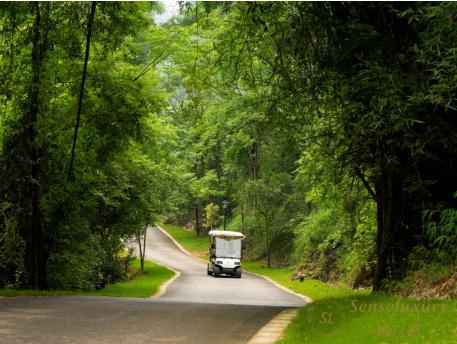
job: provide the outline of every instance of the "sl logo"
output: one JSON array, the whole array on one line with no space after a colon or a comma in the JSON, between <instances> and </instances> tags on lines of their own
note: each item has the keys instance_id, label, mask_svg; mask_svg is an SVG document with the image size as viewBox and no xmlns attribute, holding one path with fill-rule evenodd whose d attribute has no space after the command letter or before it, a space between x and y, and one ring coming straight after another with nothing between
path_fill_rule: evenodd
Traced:
<instances>
[{"instance_id":1,"label":"sl logo","mask_svg":"<svg viewBox=\"0 0 457 344\"><path fill-rule=\"evenodd\" d=\"M333 324L332 319L332 313L330 312L322 312L321 314L321 318L319 322L322 324Z\"/></svg>"}]
</instances>

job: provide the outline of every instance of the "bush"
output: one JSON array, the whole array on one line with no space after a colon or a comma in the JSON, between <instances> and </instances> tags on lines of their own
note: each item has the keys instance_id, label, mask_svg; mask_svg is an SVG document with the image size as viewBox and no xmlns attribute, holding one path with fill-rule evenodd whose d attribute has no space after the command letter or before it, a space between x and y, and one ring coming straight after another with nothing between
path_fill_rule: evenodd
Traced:
<instances>
[{"instance_id":1,"label":"bush","mask_svg":"<svg viewBox=\"0 0 457 344\"><path fill-rule=\"evenodd\" d=\"M85 242L77 241L63 240L59 242L56 248L52 253L48 262L49 280L49 287L55 289L74 289L93 290L103 286L104 274L102 270L104 254L100 244L100 240L96 235L91 235Z\"/></svg>"}]
</instances>

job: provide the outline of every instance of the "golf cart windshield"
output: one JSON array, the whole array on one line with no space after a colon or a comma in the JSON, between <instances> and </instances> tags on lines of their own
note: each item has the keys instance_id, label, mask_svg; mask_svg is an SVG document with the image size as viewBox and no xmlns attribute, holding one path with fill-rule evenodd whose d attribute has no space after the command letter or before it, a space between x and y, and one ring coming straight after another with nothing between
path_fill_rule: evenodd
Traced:
<instances>
[{"instance_id":1,"label":"golf cart windshield","mask_svg":"<svg viewBox=\"0 0 457 344\"><path fill-rule=\"evenodd\" d=\"M241 238L237 237L231 237L229 236L225 237L218 236L215 237L216 251L216 257L221 258L240 258L242 249L241 244Z\"/></svg>"}]
</instances>

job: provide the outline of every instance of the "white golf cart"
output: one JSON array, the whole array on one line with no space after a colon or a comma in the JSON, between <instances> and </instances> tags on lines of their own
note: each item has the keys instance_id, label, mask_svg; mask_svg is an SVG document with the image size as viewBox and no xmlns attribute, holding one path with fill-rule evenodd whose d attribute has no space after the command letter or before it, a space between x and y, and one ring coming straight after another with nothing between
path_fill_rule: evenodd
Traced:
<instances>
[{"instance_id":1,"label":"white golf cart","mask_svg":"<svg viewBox=\"0 0 457 344\"><path fill-rule=\"evenodd\" d=\"M208 234L210 239L209 260L207 270L208 275L213 275L215 278L222 274L230 275L237 278L241 278L242 271L240 262L242 254L242 240L244 237L243 233L233 231L211 230Z\"/></svg>"}]
</instances>

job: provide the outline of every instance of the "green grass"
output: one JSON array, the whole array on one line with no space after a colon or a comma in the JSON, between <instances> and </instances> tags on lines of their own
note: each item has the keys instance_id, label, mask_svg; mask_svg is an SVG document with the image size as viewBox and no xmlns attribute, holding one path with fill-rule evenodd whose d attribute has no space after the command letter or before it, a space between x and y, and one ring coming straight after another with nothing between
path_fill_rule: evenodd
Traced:
<instances>
[{"instance_id":1,"label":"green grass","mask_svg":"<svg viewBox=\"0 0 457 344\"><path fill-rule=\"evenodd\" d=\"M457 343L457 300L439 300L423 301L403 299L379 293L373 293L366 290L354 291L342 285L338 286L315 280L294 281L290 279L293 269L266 268L262 263L254 262L243 262L245 269L264 275L294 291L313 298L314 302L300 309L298 317L288 326L281 344L310 343L328 344L365 343L376 344L393 343L428 343L432 344L445 343Z\"/></svg>"},{"instance_id":2,"label":"green grass","mask_svg":"<svg viewBox=\"0 0 457 344\"><path fill-rule=\"evenodd\" d=\"M301 309L297 318L290 324L285 333L285 338L279 343L317 343L321 344L330 343L370 343L374 344L389 343L456 343L457 333L457 301L416 301L391 297L381 294L374 294L360 295L356 294L351 296L334 298L330 297L317 300L313 303Z\"/></svg>"},{"instance_id":3,"label":"green grass","mask_svg":"<svg viewBox=\"0 0 457 344\"><path fill-rule=\"evenodd\" d=\"M346 297L354 295L366 295L368 291L353 291L344 286L335 285L322 282L322 281L311 279L307 279L302 282L296 280L292 281L291 277L294 271L294 268L267 268L262 262L243 262L242 265L245 270L257 273L268 277L282 285L296 292L309 297L315 300L332 297L335 298L342 297Z\"/></svg>"},{"instance_id":4,"label":"green grass","mask_svg":"<svg viewBox=\"0 0 457 344\"><path fill-rule=\"evenodd\" d=\"M158 265L149 261L145 261L144 273L129 281L107 285L104 289L97 291L67 290L28 290L6 289L0 289L0 296L12 297L21 296L54 296L71 295L125 297L130 297L145 298L155 294L159 290L160 286L174 276L174 272L160 265ZM132 264L132 268L140 269L140 263L139 259L135 259Z\"/></svg>"},{"instance_id":5,"label":"green grass","mask_svg":"<svg viewBox=\"0 0 457 344\"><path fill-rule=\"evenodd\" d=\"M206 259L206 254L209 248L209 240L207 236L196 236L195 232L183 229L182 227L175 226L167 224L158 224L162 228L174 238L185 249L191 253L201 258Z\"/></svg>"},{"instance_id":6,"label":"green grass","mask_svg":"<svg viewBox=\"0 0 457 344\"><path fill-rule=\"evenodd\" d=\"M457 300L439 300L423 301L402 299L380 293L373 293L367 290L355 291L350 289L343 285L335 285L309 279L302 282L290 280L294 269L274 268L267 269L263 263L242 261L242 266L246 270L261 274L270 278L293 291L312 298L314 302L300 309L298 317L286 328L284 338L278 343L285 344L344 344L348 343L393 344L419 343L442 344L457 343ZM193 233L174 226L163 225L163 228L168 232L185 248L191 252L195 252L207 248L207 238L196 237Z\"/></svg>"},{"instance_id":7,"label":"green grass","mask_svg":"<svg viewBox=\"0 0 457 344\"><path fill-rule=\"evenodd\" d=\"M145 298L155 294L159 290L160 286L174 276L175 273L167 268L146 260L144 268L144 273L130 281L112 284L99 291L91 293L100 296L123 297L132 297ZM139 259L135 259L132 265L135 268L140 269L140 263Z\"/></svg>"}]
</instances>

